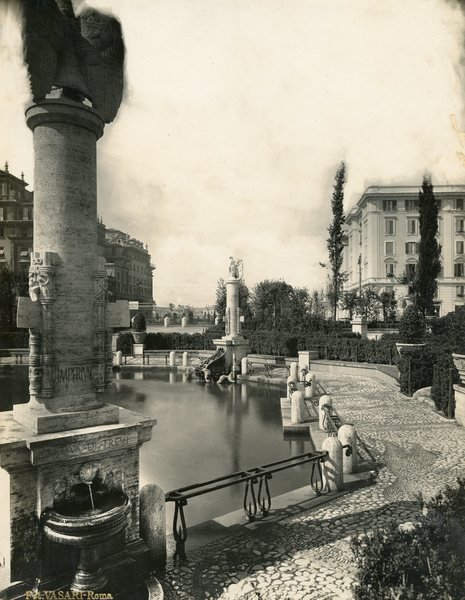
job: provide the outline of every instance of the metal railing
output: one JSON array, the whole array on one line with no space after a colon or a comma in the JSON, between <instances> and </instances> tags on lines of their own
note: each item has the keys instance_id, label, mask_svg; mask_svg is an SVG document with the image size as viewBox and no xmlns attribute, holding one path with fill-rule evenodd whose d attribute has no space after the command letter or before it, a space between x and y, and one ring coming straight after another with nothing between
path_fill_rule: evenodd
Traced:
<instances>
[{"instance_id":1,"label":"metal railing","mask_svg":"<svg viewBox=\"0 0 465 600\"><path fill-rule=\"evenodd\" d=\"M243 506L246 519L250 521L255 519L259 510L263 518L269 514L272 502L269 486L269 482L273 474L300 465L311 463L310 484L317 496L322 493L324 484L321 464L327 459L327 452L310 452L234 473L206 481L201 483L197 483L167 492L165 496L165 502L175 502L173 521L173 536L176 546L174 558L186 559L185 546L187 538L187 529L184 508L187 504L189 499L236 485L245 483ZM256 485L259 489L256 494Z\"/></svg>"}]
</instances>

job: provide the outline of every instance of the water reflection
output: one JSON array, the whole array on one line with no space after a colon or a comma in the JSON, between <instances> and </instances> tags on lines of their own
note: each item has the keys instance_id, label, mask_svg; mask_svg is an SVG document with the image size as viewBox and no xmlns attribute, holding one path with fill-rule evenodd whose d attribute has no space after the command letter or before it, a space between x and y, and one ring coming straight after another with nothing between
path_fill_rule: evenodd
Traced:
<instances>
[{"instance_id":1,"label":"water reflection","mask_svg":"<svg viewBox=\"0 0 465 600\"><path fill-rule=\"evenodd\" d=\"M186 381L186 373L164 370L123 370L115 373L114 384L104 394L105 401L158 419L152 440L141 447L140 460L141 486L147 483L156 483L166 491L253 467L312 450L311 440L300 439L290 441L283 438L280 408L280 397L286 391L270 386L231 384L204 384L196 380ZM241 508L244 489L240 485L190 500L186 512L189 525ZM309 483L309 467L304 465L274 475L270 483L272 496ZM27 367L9 381L10 399L28 401ZM5 381L0 380L0 398L4 399ZM8 410L12 406L4 405L2 410ZM172 515L171 506L167 518Z\"/></svg>"}]
</instances>

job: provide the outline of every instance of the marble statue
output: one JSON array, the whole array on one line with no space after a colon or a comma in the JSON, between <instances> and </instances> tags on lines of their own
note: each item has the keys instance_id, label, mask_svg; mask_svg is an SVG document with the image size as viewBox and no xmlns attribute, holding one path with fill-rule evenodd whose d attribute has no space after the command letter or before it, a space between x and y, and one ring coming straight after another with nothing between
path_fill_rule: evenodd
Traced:
<instances>
[{"instance_id":1,"label":"marble statue","mask_svg":"<svg viewBox=\"0 0 465 600\"><path fill-rule=\"evenodd\" d=\"M84 9L77 17L74 12L72 0L20 0L23 10L23 37L24 55L28 70L32 94L34 102L39 102L49 96L60 96L81 102L87 99L105 122L109 123L114 119L122 100L124 81L124 46L120 24L117 19L93 9Z\"/></svg>"},{"instance_id":2,"label":"marble statue","mask_svg":"<svg viewBox=\"0 0 465 600\"><path fill-rule=\"evenodd\" d=\"M243 273L243 263L242 259L235 260L232 256L230 257L229 274L232 278L239 279L242 277Z\"/></svg>"}]
</instances>

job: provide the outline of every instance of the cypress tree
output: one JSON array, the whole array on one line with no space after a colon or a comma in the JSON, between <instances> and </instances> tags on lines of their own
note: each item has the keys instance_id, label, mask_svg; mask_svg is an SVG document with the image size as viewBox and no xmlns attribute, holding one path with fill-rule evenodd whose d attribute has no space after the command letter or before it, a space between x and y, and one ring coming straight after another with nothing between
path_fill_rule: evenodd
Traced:
<instances>
[{"instance_id":1,"label":"cypress tree","mask_svg":"<svg viewBox=\"0 0 465 600\"><path fill-rule=\"evenodd\" d=\"M438 226L438 205L433 190L433 186L429 175L425 175L419 195L419 229L420 233L419 254L418 266L415 281L415 295L416 305L423 315L429 314L430 315L434 314L434 305L433 301L437 286L437 278L441 269L440 259L441 247L438 242L437 238Z\"/></svg>"},{"instance_id":2,"label":"cypress tree","mask_svg":"<svg viewBox=\"0 0 465 600\"><path fill-rule=\"evenodd\" d=\"M341 162L336 174L334 188L331 201L333 219L328 229L329 235L327 242L331 272L331 283L328 292L328 297L331 303L334 322L337 317L337 307L342 295L342 287L347 278L347 274L342 272L343 252L343 231L342 227L345 222L343 207L344 194L343 187L346 180L346 167L344 162Z\"/></svg>"}]
</instances>

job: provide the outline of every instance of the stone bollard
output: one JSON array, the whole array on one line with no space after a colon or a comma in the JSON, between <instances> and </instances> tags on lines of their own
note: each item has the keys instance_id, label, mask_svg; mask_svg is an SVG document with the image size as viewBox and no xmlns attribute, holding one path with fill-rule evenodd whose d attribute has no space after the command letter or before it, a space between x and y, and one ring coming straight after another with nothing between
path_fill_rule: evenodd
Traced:
<instances>
[{"instance_id":1,"label":"stone bollard","mask_svg":"<svg viewBox=\"0 0 465 600\"><path fill-rule=\"evenodd\" d=\"M148 484L143 487L140 492L140 533L142 538L148 546L153 566L157 571L164 569L166 562L166 518L165 495L162 489L158 486L154 484Z\"/></svg>"},{"instance_id":2,"label":"stone bollard","mask_svg":"<svg viewBox=\"0 0 465 600\"><path fill-rule=\"evenodd\" d=\"M292 362L290 366L290 376L295 382L299 381L299 370L298 363L296 362Z\"/></svg>"},{"instance_id":3,"label":"stone bollard","mask_svg":"<svg viewBox=\"0 0 465 600\"><path fill-rule=\"evenodd\" d=\"M182 361L182 365L185 367L189 365L189 355L187 351L185 351L184 353L183 351Z\"/></svg>"},{"instance_id":4,"label":"stone bollard","mask_svg":"<svg viewBox=\"0 0 465 600\"><path fill-rule=\"evenodd\" d=\"M351 445L351 452L349 456L347 456L347 452L348 448L343 448L343 473L357 473L357 437L354 425L346 424L340 427L338 431L338 438L343 446Z\"/></svg>"},{"instance_id":5,"label":"stone bollard","mask_svg":"<svg viewBox=\"0 0 465 600\"><path fill-rule=\"evenodd\" d=\"M115 362L116 366L121 366L123 361L123 356L122 351L117 351L116 354L116 358Z\"/></svg>"},{"instance_id":6,"label":"stone bollard","mask_svg":"<svg viewBox=\"0 0 465 600\"><path fill-rule=\"evenodd\" d=\"M299 423L303 423L306 419L306 408L304 398L302 392L298 391L294 391L291 396L291 423L295 424Z\"/></svg>"},{"instance_id":7,"label":"stone bollard","mask_svg":"<svg viewBox=\"0 0 465 600\"><path fill-rule=\"evenodd\" d=\"M176 364L176 353L175 351L171 351L169 354L169 365L170 367L174 367Z\"/></svg>"},{"instance_id":8,"label":"stone bollard","mask_svg":"<svg viewBox=\"0 0 465 600\"><path fill-rule=\"evenodd\" d=\"M243 375L247 375L248 373L248 361L247 357L243 357L241 361L241 374Z\"/></svg>"},{"instance_id":9,"label":"stone bollard","mask_svg":"<svg viewBox=\"0 0 465 600\"><path fill-rule=\"evenodd\" d=\"M316 381L316 377L314 373L307 373L305 376L305 385L306 383L304 390L306 399L307 398L312 398L315 394Z\"/></svg>"},{"instance_id":10,"label":"stone bollard","mask_svg":"<svg viewBox=\"0 0 465 600\"><path fill-rule=\"evenodd\" d=\"M323 479L324 489L331 492L340 491L343 489L343 454L342 445L338 438L332 436L324 439L322 446L322 451L328 452L328 457L324 463L323 470Z\"/></svg>"},{"instance_id":11,"label":"stone bollard","mask_svg":"<svg viewBox=\"0 0 465 600\"><path fill-rule=\"evenodd\" d=\"M181 327L184 328L187 326L187 319L184 315L181 320Z\"/></svg>"},{"instance_id":12,"label":"stone bollard","mask_svg":"<svg viewBox=\"0 0 465 600\"><path fill-rule=\"evenodd\" d=\"M168 327L170 325L170 321L169 317L165 317L164 320L164 327Z\"/></svg>"},{"instance_id":13,"label":"stone bollard","mask_svg":"<svg viewBox=\"0 0 465 600\"><path fill-rule=\"evenodd\" d=\"M322 405L328 405L332 406L332 400L330 396L328 395L324 395L320 397L319 402L319 429L324 430L325 430L324 424L325 416L325 412L322 407L324 406Z\"/></svg>"},{"instance_id":14,"label":"stone bollard","mask_svg":"<svg viewBox=\"0 0 465 600\"><path fill-rule=\"evenodd\" d=\"M295 380L292 376L288 376L287 381L287 387L288 393L287 395L290 400L291 398L292 393L296 391L297 389L297 385Z\"/></svg>"}]
</instances>

